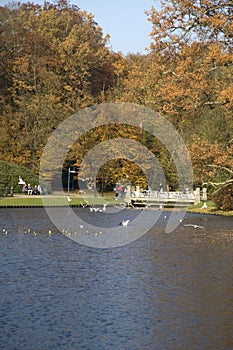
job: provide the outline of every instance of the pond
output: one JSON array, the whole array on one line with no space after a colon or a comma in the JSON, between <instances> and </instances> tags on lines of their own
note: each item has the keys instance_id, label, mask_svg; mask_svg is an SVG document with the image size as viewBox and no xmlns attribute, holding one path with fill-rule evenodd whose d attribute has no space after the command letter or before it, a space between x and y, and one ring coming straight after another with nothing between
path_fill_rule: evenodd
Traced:
<instances>
[{"instance_id":1,"label":"pond","mask_svg":"<svg viewBox=\"0 0 233 350\"><path fill-rule=\"evenodd\" d=\"M22 209L0 209L0 284L1 288L0 311L0 349L9 350L73 349L108 350L116 349L153 350L179 350L183 349L196 350L229 350L233 348L232 328L233 318L233 286L232 282L233 270L233 218L208 215L188 214L176 229L170 233L165 233L165 218L171 214L164 211L157 222L145 235L129 244L114 248L99 249L77 243L57 230L50 221L44 209ZM84 217L89 215L87 208L77 210ZM128 216L133 215L134 209L128 209ZM203 228L196 228L188 224L199 225Z\"/></svg>"}]
</instances>

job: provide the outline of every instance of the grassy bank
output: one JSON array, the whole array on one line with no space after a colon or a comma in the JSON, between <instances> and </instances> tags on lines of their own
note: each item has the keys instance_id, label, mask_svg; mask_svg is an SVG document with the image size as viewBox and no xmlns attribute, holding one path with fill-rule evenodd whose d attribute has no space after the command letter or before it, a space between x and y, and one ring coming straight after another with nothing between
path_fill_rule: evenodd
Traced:
<instances>
[{"instance_id":1,"label":"grassy bank","mask_svg":"<svg viewBox=\"0 0 233 350\"><path fill-rule=\"evenodd\" d=\"M112 195L107 194L100 197L83 198L80 196L74 195L70 195L68 201L68 196L58 195L50 196L50 195L42 197L40 196L28 196L16 195L12 197L0 197L0 207L31 207L54 206L77 206L84 205L88 202L91 205L101 205L104 203L115 203L114 198Z\"/></svg>"},{"instance_id":2,"label":"grassy bank","mask_svg":"<svg viewBox=\"0 0 233 350\"><path fill-rule=\"evenodd\" d=\"M114 195L108 193L101 197L102 196L87 198L83 198L79 196L75 195L70 195L70 201L68 201L68 197L59 195L55 196L48 196L44 197L45 203L41 196L28 196L16 195L12 197L0 197L0 208L9 207L9 208L20 207L41 207L45 205L48 206L76 206L85 205L87 202L91 205L103 205L103 203L114 204L120 204L119 202L114 200ZM204 203L199 203L198 205L190 206L187 211L191 213L210 214L214 215L233 216L233 211L225 211L217 210L215 204L211 201L206 201L207 208L201 209Z\"/></svg>"},{"instance_id":3,"label":"grassy bank","mask_svg":"<svg viewBox=\"0 0 233 350\"><path fill-rule=\"evenodd\" d=\"M0 207L39 207L44 206L43 200L41 197L37 197L31 196L33 197L24 197L26 198L20 197L5 197L0 199ZM66 204L65 200L61 198L56 198L48 197L50 198L46 198L46 205L51 206L61 206ZM81 203L81 199L78 198L72 203L77 205ZM67 200L67 204L68 206L68 202Z\"/></svg>"},{"instance_id":4,"label":"grassy bank","mask_svg":"<svg viewBox=\"0 0 233 350\"><path fill-rule=\"evenodd\" d=\"M196 205L190 206L187 211L191 213L209 214L216 215L229 216L233 216L233 211L226 211L218 210L215 205L213 201L207 201L206 204L207 204L207 208L203 208L202 210L203 203L202 202Z\"/></svg>"}]
</instances>

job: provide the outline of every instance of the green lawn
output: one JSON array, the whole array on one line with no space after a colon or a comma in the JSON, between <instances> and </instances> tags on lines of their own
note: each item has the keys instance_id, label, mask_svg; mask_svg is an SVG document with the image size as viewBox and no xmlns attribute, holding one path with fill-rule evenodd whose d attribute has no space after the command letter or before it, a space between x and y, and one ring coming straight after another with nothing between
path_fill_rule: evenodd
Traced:
<instances>
[{"instance_id":1,"label":"green lawn","mask_svg":"<svg viewBox=\"0 0 233 350\"><path fill-rule=\"evenodd\" d=\"M27 197L23 198L24 197L5 197L0 199L0 207L11 206L17 207L18 206L29 206L27 207L36 206L44 206L42 198L32 196L31 198ZM64 205L64 200L57 198L48 197L47 199L46 197L46 204L49 205L53 206L54 205Z\"/></svg>"},{"instance_id":2,"label":"green lawn","mask_svg":"<svg viewBox=\"0 0 233 350\"><path fill-rule=\"evenodd\" d=\"M191 206L188 208L188 212L194 213L209 214L221 215L228 216L233 216L233 211L225 211L217 210L215 205L213 201L207 201L206 204L207 204L207 208L203 209L200 208L203 206L203 202L199 203L199 204Z\"/></svg>"},{"instance_id":3,"label":"green lawn","mask_svg":"<svg viewBox=\"0 0 233 350\"><path fill-rule=\"evenodd\" d=\"M39 196L24 196L26 197L16 195L12 197L0 197L0 207L27 207L50 206L58 206L75 205L86 204L87 202L91 205L101 205L104 203L112 204L110 203L116 203L112 194L107 194L102 197L102 196L88 198L84 198L76 196L70 195L70 200L69 202L66 196L53 196L49 195L42 198Z\"/></svg>"},{"instance_id":4,"label":"green lawn","mask_svg":"<svg viewBox=\"0 0 233 350\"><path fill-rule=\"evenodd\" d=\"M68 201L66 196L53 196L49 195L44 198L44 202L40 196L18 196L16 195L12 197L0 197L0 207L29 207L52 206L73 206L87 203L87 201L89 205L103 205L104 203L113 204L120 204L120 202L114 200L114 194L108 193L103 196L85 198L79 197L76 195L70 195L71 201ZM211 201L207 201L207 208L201 209L203 203L199 203L198 205L190 206L187 211L193 213L207 214L211 214L229 216L233 216L233 211L224 212L224 211L217 210L213 202Z\"/></svg>"}]
</instances>

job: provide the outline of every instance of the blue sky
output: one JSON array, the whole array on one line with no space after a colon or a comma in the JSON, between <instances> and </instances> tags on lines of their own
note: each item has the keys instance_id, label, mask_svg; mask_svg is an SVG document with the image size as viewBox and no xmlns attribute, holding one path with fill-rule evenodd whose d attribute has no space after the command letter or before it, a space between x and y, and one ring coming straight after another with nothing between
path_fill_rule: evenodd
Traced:
<instances>
[{"instance_id":1,"label":"blue sky","mask_svg":"<svg viewBox=\"0 0 233 350\"><path fill-rule=\"evenodd\" d=\"M108 33L111 37L111 46L114 51L120 51L124 54L131 52L138 53L145 53L145 47L149 47L151 40L149 36L151 29L151 24L148 22L147 17L144 12L151 9L152 5L156 5L154 0L99 0L80 0L72 2L79 6L82 10L86 10L94 14L96 22L103 28L105 34Z\"/></svg>"},{"instance_id":2,"label":"blue sky","mask_svg":"<svg viewBox=\"0 0 233 350\"><path fill-rule=\"evenodd\" d=\"M113 51L117 52L120 51L124 54L131 53L146 53L145 48L150 46L151 39L149 35L151 31L151 24L149 23L145 14L145 10L150 10L152 6L158 4L159 1L153 0L78 0L71 0L70 3L78 6L82 10L93 13L96 22L103 28L104 35L108 33L111 37L109 44ZM31 0L31 2L43 4L44 0ZM10 2L6 0L0 0L0 4L4 5ZM27 2L27 0L21 2Z\"/></svg>"}]
</instances>

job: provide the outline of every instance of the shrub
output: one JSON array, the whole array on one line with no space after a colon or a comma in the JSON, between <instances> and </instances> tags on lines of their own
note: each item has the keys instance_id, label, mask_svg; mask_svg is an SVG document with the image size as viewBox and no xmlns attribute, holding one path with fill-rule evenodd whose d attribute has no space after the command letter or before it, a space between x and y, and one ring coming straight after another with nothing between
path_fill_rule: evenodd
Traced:
<instances>
[{"instance_id":1,"label":"shrub","mask_svg":"<svg viewBox=\"0 0 233 350\"><path fill-rule=\"evenodd\" d=\"M0 187L2 188L9 187L9 188L13 186L14 190L15 193L19 193L22 192L22 185L18 185L19 177L20 175L27 184L30 183L32 187L33 186L38 185L39 181L39 176L35 174L28 169L26 167L15 164L9 163L5 161L0 161Z\"/></svg>"},{"instance_id":2,"label":"shrub","mask_svg":"<svg viewBox=\"0 0 233 350\"><path fill-rule=\"evenodd\" d=\"M217 209L227 211L233 210L233 183L229 183L231 184L226 184L213 193L212 198L217 208Z\"/></svg>"}]
</instances>

